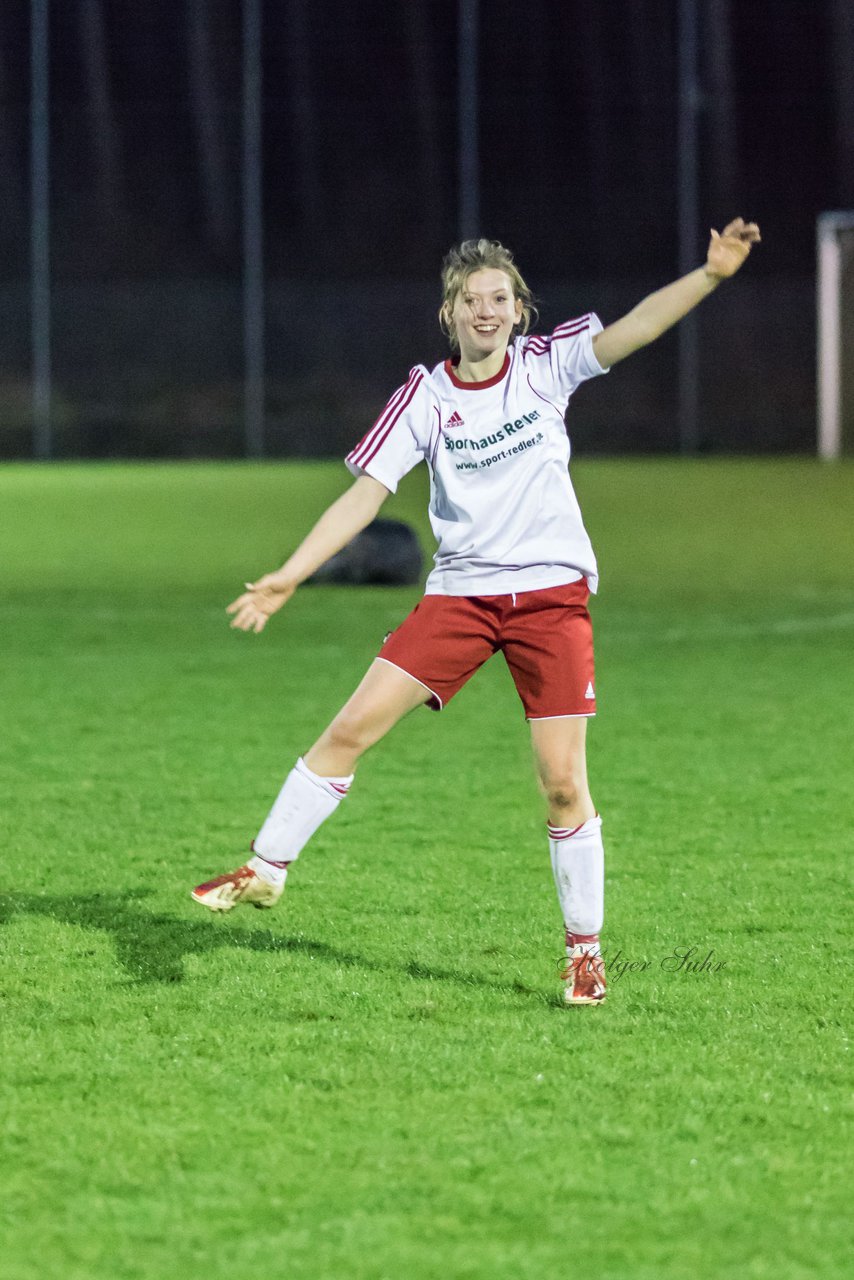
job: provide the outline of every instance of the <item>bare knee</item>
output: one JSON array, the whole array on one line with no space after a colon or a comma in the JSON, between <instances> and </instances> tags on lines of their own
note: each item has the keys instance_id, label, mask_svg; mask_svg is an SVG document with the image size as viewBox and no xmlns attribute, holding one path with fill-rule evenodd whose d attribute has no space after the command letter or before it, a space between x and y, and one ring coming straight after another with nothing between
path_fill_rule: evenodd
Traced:
<instances>
[{"instance_id":1,"label":"bare knee","mask_svg":"<svg viewBox=\"0 0 854 1280\"><path fill-rule=\"evenodd\" d=\"M335 718L324 733L323 738L328 747L336 751L359 756L373 744L375 735L371 733L371 725L366 718L344 707Z\"/></svg>"},{"instance_id":2,"label":"bare knee","mask_svg":"<svg viewBox=\"0 0 854 1280\"><path fill-rule=\"evenodd\" d=\"M540 786L548 802L549 820L563 826L576 826L595 813L588 786L585 749L586 720L574 718L531 721L532 737Z\"/></svg>"},{"instance_id":3,"label":"bare knee","mask_svg":"<svg viewBox=\"0 0 854 1280\"><path fill-rule=\"evenodd\" d=\"M570 776L554 780L550 779L543 782L543 789L550 806L556 809L574 809L578 804L581 797L581 790L577 780Z\"/></svg>"},{"instance_id":4,"label":"bare knee","mask_svg":"<svg viewBox=\"0 0 854 1280\"><path fill-rule=\"evenodd\" d=\"M542 779L542 788L547 798L550 823L555 821L558 825L575 827L595 815L595 810L584 775L565 774Z\"/></svg>"},{"instance_id":5,"label":"bare knee","mask_svg":"<svg viewBox=\"0 0 854 1280\"><path fill-rule=\"evenodd\" d=\"M586 770L583 759L564 759L551 764L540 759L539 764L539 774L541 788L547 800L551 812L575 812L581 808L588 809L590 802Z\"/></svg>"},{"instance_id":6,"label":"bare knee","mask_svg":"<svg viewBox=\"0 0 854 1280\"><path fill-rule=\"evenodd\" d=\"M353 772L359 758L384 737L400 718L426 699L425 689L405 673L387 664L375 662L352 697L336 716L304 758L309 767L323 776L346 776Z\"/></svg>"}]
</instances>

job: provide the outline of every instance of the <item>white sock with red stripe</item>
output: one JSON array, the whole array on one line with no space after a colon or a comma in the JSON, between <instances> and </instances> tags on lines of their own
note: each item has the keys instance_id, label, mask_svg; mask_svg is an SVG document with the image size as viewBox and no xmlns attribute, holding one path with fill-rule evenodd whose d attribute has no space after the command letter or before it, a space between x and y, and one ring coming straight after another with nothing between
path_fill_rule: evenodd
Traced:
<instances>
[{"instance_id":1,"label":"white sock with red stripe","mask_svg":"<svg viewBox=\"0 0 854 1280\"><path fill-rule=\"evenodd\" d=\"M288 865L297 858L300 852L322 823L332 814L349 790L354 777L322 777L314 773L300 758L286 779L272 808L252 846L255 856L247 863L260 877L274 884L282 884L286 878Z\"/></svg>"},{"instance_id":2,"label":"white sock with red stripe","mask_svg":"<svg viewBox=\"0 0 854 1280\"><path fill-rule=\"evenodd\" d=\"M601 832L602 819L597 815L574 829L560 828L548 823L549 844L552 868L566 930L566 940L568 954L577 946L598 951L600 933L604 916L604 851Z\"/></svg>"}]
</instances>

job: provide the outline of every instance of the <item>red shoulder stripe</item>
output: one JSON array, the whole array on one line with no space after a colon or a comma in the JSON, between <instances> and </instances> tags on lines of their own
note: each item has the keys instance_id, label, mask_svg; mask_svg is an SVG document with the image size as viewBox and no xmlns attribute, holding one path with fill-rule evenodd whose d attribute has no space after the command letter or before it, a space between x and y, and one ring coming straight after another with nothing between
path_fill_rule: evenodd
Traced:
<instances>
[{"instance_id":1,"label":"red shoulder stripe","mask_svg":"<svg viewBox=\"0 0 854 1280\"><path fill-rule=\"evenodd\" d=\"M415 371L411 379L392 400L364 441L349 455L349 459L363 470L380 449L414 396L423 378L422 371Z\"/></svg>"},{"instance_id":2,"label":"red shoulder stripe","mask_svg":"<svg viewBox=\"0 0 854 1280\"><path fill-rule=\"evenodd\" d=\"M378 417L373 424L349 454L347 460L357 463L357 455L367 449L381 430L389 413L393 412L405 395L417 374L417 370L413 370L407 382L395 391Z\"/></svg>"},{"instance_id":3,"label":"red shoulder stripe","mask_svg":"<svg viewBox=\"0 0 854 1280\"><path fill-rule=\"evenodd\" d=\"M575 336L589 329L590 325L588 316L580 320L569 322L560 326L551 335L537 335L526 342L526 352L536 355L546 354L549 350L553 341Z\"/></svg>"}]
</instances>

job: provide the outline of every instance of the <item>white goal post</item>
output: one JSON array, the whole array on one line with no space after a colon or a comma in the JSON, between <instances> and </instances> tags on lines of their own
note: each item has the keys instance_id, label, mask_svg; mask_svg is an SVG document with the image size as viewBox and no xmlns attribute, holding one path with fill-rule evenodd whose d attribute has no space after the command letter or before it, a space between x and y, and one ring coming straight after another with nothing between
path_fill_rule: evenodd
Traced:
<instances>
[{"instance_id":1,"label":"white goal post","mask_svg":"<svg viewBox=\"0 0 854 1280\"><path fill-rule=\"evenodd\" d=\"M817 371L818 393L818 453L821 458L834 459L845 453L854 453L854 211L823 212L817 219Z\"/></svg>"}]
</instances>

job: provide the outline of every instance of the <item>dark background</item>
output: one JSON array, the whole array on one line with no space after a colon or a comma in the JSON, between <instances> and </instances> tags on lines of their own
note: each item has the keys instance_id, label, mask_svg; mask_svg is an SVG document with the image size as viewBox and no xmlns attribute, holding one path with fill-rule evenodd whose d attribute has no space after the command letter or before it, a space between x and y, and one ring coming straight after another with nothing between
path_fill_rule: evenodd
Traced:
<instances>
[{"instance_id":1,"label":"dark background","mask_svg":"<svg viewBox=\"0 0 854 1280\"><path fill-rule=\"evenodd\" d=\"M51 244L55 434L59 456L226 456L243 450L240 174L241 5L230 0L67 0L51 16ZM264 200L267 285L267 446L272 455L335 454L353 444L415 361L431 362L445 354L435 318L440 260L457 233L457 6L453 0L342 4L331 0L268 0L264 10ZM556 0L494 0L481 6L480 53L481 232L509 243L541 303L542 328L591 307L607 322L677 273L677 3L671 0L603 4ZM854 207L854 5L851 0L701 1L700 209L705 226L719 226L737 213L760 222L764 238L743 273L701 308L701 444L705 451L812 451L815 437L815 217L822 209ZM21 0L0 8L0 457L31 452L29 301L29 7ZM570 420L574 442L583 452L673 449L678 442L675 335L671 335L577 397Z\"/></svg>"}]
</instances>

